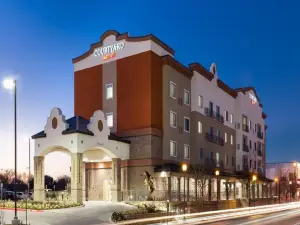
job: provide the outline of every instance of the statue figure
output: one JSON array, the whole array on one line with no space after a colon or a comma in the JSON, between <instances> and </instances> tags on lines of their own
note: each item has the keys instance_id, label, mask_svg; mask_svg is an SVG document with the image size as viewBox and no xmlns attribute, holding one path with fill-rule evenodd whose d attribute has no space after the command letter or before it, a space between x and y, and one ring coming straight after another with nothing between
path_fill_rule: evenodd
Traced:
<instances>
[{"instance_id":1,"label":"statue figure","mask_svg":"<svg viewBox=\"0 0 300 225\"><path fill-rule=\"evenodd\" d=\"M153 182L153 178L145 169L144 174L145 178L144 183L147 187L148 186L149 191L147 199L148 201L152 201L153 200L152 196L151 196L155 189L154 186Z\"/></svg>"}]
</instances>

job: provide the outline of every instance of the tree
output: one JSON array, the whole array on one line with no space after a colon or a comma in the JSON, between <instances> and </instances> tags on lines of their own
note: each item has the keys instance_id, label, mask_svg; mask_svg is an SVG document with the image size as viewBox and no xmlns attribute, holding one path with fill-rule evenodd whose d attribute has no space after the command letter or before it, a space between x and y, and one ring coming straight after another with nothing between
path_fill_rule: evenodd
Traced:
<instances>
[{"instance_id":1,"label":"tree","mask_svg":"<svg viewBox=\"0 0 300 225\"><path fill-rule=\"evenodd\" d=\"M65 175L58 177L55 182L55 190L65 190L67 185L68 184L72 181L71 180L69 176Z\"/></svg>"},{"instance_id":2,"label":"tree","mask_svg":"<svg viewBox=\"0 0 300 225\"><path fill-rule=\"evenodd\" d=\"M200 192L200 196L196 195L197 197L201 197L201 199L204 199L206 186L208 186L208 182L210 181L210 177L209 172L203 165L192 165L190 169L191 174L194 176L196 184L197 190L195 190L197 194L197 191L199 188Z\"/></svg>"}]
</instances>

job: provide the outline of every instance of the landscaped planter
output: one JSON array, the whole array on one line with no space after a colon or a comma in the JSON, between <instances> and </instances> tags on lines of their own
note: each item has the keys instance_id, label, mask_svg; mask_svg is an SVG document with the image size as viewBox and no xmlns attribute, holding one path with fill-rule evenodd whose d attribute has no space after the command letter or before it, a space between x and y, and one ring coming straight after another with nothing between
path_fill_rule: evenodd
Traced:
<instances>
[{"instance_id":1,"label":"landscaped planter","mask_svg":"<svg viewBox=\"0 0 300 225\"><path fill-rule=\"evenodd\" d=\"M127 221L128 220L138 219L145 218L151 218L155 217L168 216L176 215L176 213L174 212L168 212L170 213L164 212L155 212L157 213L152 213L136 214L124 215Z\"/></svg>"}]
</instances>

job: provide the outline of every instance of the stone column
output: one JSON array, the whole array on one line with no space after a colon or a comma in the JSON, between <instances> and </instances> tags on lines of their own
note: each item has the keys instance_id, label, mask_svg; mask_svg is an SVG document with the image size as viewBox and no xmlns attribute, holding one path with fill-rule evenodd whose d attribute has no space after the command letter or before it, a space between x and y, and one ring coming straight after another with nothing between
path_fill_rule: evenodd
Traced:
<instances>
[{"instance_id":1,"label":"stone column","mask_svg":"<svg viewBox=\"0 0 300 225\"><path fill-rule=\"evenodd\" d=\"M189 188L190 190L190 184L189 186L190 181L189 177L186 177L186 186L187 184L186 191L186 200L188 203L189 200L189 196L190 192Z\"/></svg>"},{"instance_id":2,"label":"stone column","mask_svg":"<svg viewBox=\"0 0 300 225\"><path fill-rule=\"evenodd\" d=\"M257 185L257 198L260 199L260 192L259 183L257 183L256 187Z\"/></svg>"},{"instance_id":3,"label":"stone column","mask_svg":"<svg viewBox=\"0 0 300 225\"><path fill-rule=\"evenodd\" d=\"M87 164L83 163L81 164L82 174L82 200L85 201L87 200L87 195L86 190L87 192L86 188L87 190L86 186L87 188L86 181L86 172L85 165Z\"/></svg>"},{"instance_id":4,"label":"stone column","mask_svg":"<svg viewBox=\"0 0 300 225\"><path fill-rule=\"evenodd\" d=\"M45 200L45 190L44 171L44 157L42 156L35 156L34 159L34 201L36 201L41 202Z\"/></svg>"},{"instance_id":5,"label":"stone column","mask_svg":"<svg viewBox=\"0 0 300 225\"><path fill-rule=\"evenodd\" d=\"M217 201L220 201L220 182L221 184L220 180L222 179L218 178L217 179Z\"/></svg>"},{"instance_id":6,"label":"stone column","mask_svg":"<svg viewBox=\"0 0 300 225\"><path fill-rule=\"evenodd\" d=\"M180 201L181 201L180 192L181 185L181 181L180 177L177 177L177 200Z\"/></svg>"},{"instance_id":7,"label":"stone column","mask_svg":"<svg viewBox=\"0 0 300 225\"><path fill-rule=\"evenodd\" d=\"M168 200L171 201L172 200L171 189L171 177L170 175L167 179L168 185Z\"/></svg>"},{"instance_id":8,"label":"stone column","mask_svg":"<svg viewBox=\"0 0 300 225\"><path fill-rule=\"evenodd\" d=\"M233 184L233 199L236 200L236 181L234 181Z\"/></svg>"},{"instance_id":9,"label":"stone column","mask_svg":"<svg viewBox=\"0 0 300 225\"><path fill-rule=\"evenodd\" d=\"M211 201L211 197L212 187L212 179L209 179L208 182L208 201Z\"/></svg>"},{"instance_id":10,"label":"stone column","mask_svg":"<svg viewBox=\"0 0 300 225\"><path fill-rule=\"evenodd\" d=\"M84 198L82 195L83 193L83 183L86 183L81 181L83 181L83 171L82 153L73 153L71 156L72 163L71 164L71 198L72 202L78 203L82 203Z\"/></svg>"},{"instance_id":11,"label":"stone column","mask_svg":"<svg viewBox=\"0 0 300 225\"><path fill-rule=\"evenodd\" d=\"M194 186L195 190L195 199L197 202L198 196L198 184L197 186L198 181L195 177L194 181L195 187Z\"/></svg>"},{"instance_id":12,"label":"stone column","mask_svg":"<svg viewBox=\"0 0 300 225\"><path fill-rule=\"evenodd\" d=\"M112 183L111 187L112 195L112 200L113 202L117 202L121 201L121 159L119 158L113 158L112 161Z\"/></svg>"}]
</instances>

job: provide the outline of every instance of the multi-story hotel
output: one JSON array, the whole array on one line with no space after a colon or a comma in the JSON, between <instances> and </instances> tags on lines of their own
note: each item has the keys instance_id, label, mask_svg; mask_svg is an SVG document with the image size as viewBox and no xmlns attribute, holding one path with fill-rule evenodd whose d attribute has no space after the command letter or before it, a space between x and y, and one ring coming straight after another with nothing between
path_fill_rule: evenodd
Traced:
<instances>
[{"instance_id":1,"label":"multi-story hotel","mask_svg":"<svg viewBox=\"0 0 300 225\"><path fill-rule=\"evenodd\" d=\"M193 199L200 195L197 178L191 174L184 180L185 174L181 169L181 164L186 163L189 168L202 167L211 177L204 188L209 200L213 199L213 193L217 193L219 199L237 198L242 197L238 180L250 172L258 174L257 190L262 190L259 196L267 197L266 181L264 172L266 151L265 147L266 127L264 121L266 117L262 110L262 105L254 88L249 87L233 89L219 79L216 64L212 64L209 71L198 63L192 63L187 66L183 65L174 58L175 51L154 36L130 37L127 33L121 34L115 31L107 31L101 37L99 42L92 44L87 52L73 60L74 68L74 117L66 120L60 109L54 108L48 118L44 131L32 136L35 140L35 200L44 198L43 163L45 155L53 151L63 151L72 156L71 188L73 201L92 200L144 200L148 190L144 183L144 172L147 171L153 178L155 190L153 196L161 199L164 188L161 179L166 179L166 193L169 200L180 200L185 182L188 199ZM220 196L224 191L225 186L231 190L232 195ZM214 171L217 167L220 172L219 179L214 178Z\"/></svg>"}]
</instances>

